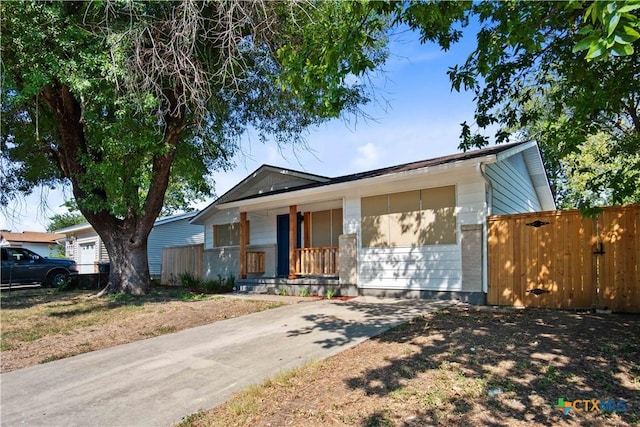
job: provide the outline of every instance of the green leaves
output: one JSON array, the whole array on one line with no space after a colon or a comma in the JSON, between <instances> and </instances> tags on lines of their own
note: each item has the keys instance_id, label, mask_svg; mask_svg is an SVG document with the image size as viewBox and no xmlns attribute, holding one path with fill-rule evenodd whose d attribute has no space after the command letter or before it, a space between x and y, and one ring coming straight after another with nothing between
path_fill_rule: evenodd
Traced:
<instances>
[{"instance_id":1,"label":"green leaves","mask_svg":"<svg viewBox=\"0 0 640 427\"><path fill-rule=\"evenodd\" d=\"M584 13L583 22L591 21L591 23L582 26L578 33L586 37L578 41L573 49L574 53L588 50L584 58L589 61L598 60L606 60L609 55L622 56L628 56L634 53L633 43L640 39L640 20L636 14L640 7L640 1L593 1ZM576 7L580 2L573 2L572 7Z\"/></svg>"},{"instance_id":2,"label":"green leaves","mask_svg":"<svg viewBox=\"0 0 640 427\"><path fill-rule=\"evenodd\" d=\"M1 2L3 47L2 160L8 165L2 187L4 204L12 191L29 191L40 184L72 184L83 214L105 213L119 219L150 214L165 196L164 186L168 184L167 207L177 209L211 192L213 172L226 169L242 135L250 127L264 140L271 138L281 144L297 144L307 127L346 112L357 112L358 106L369 99L364 76L386 61L385 33L390 21L379 13L378 7L398 8L398 4L383 6L377 3L330 1L311 3L281 2L230 2L157 1L97 2Z\"/></svg>"},{"instance_id":3,"label":"green leaves","mask_svg":"<svg viewBox=\"0 0 640 427\"><path fill-rule=\"evenodd\" d=\"M583 194L585 198L567 197L572 205L602 202L593 195L606 194L608 203L634 200L628 182L638 183L636 154L640 151L640 112L638 108L640 97L640 62L636 46L640 37L638 19L640 1L553 2L549 1L482 1L470 4L459 2L428 2L420 8L440 8L443 16L451 5L460 8L455 14L449 14L448 28L464 27L471 22L477 27L475 49L464 62L453 66L448 72L453 90L473 90L476 104L475 123L466 122L461 125L460 148L466 150L487 145L491 139L482 133L489 128L496 129L492 139L497 142L523 138L536 139L548 155L547 165L560 201L565 194ZM602 163L609 162L620 166L582 180L586 185L579 190L568 188L567 165L594 135L605 135L611 150ZM415 14L406 21L411 27L420 31L424 40L436 42L449 31L438 26L433 17L439 15L432 12ZM419 7L412 4L407 10Z\"/></svg>"}]
</instances>

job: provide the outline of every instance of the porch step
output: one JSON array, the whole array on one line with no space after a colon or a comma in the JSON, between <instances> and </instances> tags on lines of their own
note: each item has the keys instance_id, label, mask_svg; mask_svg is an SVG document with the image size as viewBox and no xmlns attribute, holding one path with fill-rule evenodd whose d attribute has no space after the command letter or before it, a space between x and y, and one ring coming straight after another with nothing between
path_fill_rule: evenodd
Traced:
<instances>
[{"instance_id":1,"label":"porch step","mask_svg":"<svg viewBox=\"0 0 640 427\"><path fill-rule=\"evenodd\" d=\"M358 290L356 285L340 285L338 278L332 277L315 277L311 278L299 278L295 279L279 278L260 278L238 279L236 288L237 292L247 293L270 294L275 294L286 293L286 295L300 295L302 289L306 289L307 295L319 295L324 296L329 292L336 296L358 296Z\"/></svg>"}]
</instances>

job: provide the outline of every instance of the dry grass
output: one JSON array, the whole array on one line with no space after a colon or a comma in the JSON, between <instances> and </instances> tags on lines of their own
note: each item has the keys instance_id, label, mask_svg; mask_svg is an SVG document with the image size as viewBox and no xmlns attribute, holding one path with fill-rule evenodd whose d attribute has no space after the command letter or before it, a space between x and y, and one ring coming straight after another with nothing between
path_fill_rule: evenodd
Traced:
<instances>
[{"instance_id":1,"label":"dry grass","mask_svg":"<svg viewBox=\"0 0 640 427\"><path fill-rule=\"evenodd\" d=\"M99 298L86 291L73 291L65 292L43 288L8 292L4 290L0 295L1 348L2 352L1 373L74 355L169 333L282 305L278 303L232 299L219 296L193 294L180 289L156 288L149 296L137 297L123 295Z\"/></svg>"},{"instance_id":2,"label":"dry grass","mask_svg":"<svg viewBox=\"0 0 640 427\"><path fill-rule=\"evenodd\" d=\"M482 311L471 308L454 308L420 318L331 358L278 376L261 385L238 394L227 403L208 412L200 412L185 419L179 427L230 426L416 426L433 425L456 426L490 425L503 426L589 425L627 426L640 424L640 315L600 315L542 310L514 310ZM580 399L625 400L627 409L617 413L596 412L563 414L555 408L560 397L568 401Z\"/></svg>"}]
</instances>

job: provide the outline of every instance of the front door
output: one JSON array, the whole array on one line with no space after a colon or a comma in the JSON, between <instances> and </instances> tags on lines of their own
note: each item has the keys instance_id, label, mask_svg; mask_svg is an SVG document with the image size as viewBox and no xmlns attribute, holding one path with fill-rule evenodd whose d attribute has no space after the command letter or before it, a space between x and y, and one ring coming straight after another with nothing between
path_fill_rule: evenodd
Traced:
<instances>
[{"instance_id":1,"label":"front door","mask_svg":"<svg viewBox=\"0 0 640 427\"><path fill-rule=\"evenodd\" d=\"M289 259L289 214L277 215L277 277L287 277L290 271L289 266L290 266ZM301 247L301 233L302 215L299 214L297 220L297 248Z\"/></svg>"}]
</instances>

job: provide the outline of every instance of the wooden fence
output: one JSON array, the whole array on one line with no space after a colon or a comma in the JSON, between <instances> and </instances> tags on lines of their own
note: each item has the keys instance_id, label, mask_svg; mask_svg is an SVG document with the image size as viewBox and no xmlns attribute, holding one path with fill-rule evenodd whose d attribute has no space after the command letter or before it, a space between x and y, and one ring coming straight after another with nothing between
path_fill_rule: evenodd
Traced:
<instances>
[{"instance_id":1,"label":"wooden fence","mask_svg":"<svg viewBox=\"0 0 640 427\"><path fill-rule=\"evenodd\" d=\"M488 217L488 259L489 269L488 304L499 305L577 309L604 306L611 310L619 312L640 312L640 205L629 206L604 208L603 212L595 218L583 218L577 210L494 216Z\"/></svg>"},{"instance_id":2,"label":"wooden fence","mask_svg":"<svg viewBox=\"0 0 640 427\"><path fill-rule=\"evenodd\" d=\"M181 274L187 273L196 278L202 278L203 262L203 256L204 244L197 244L195 245L173 247L166 247L162 249L162 258L161 283L171 285L178 284L179 276Z\"/></svg>"}]
</instances>

